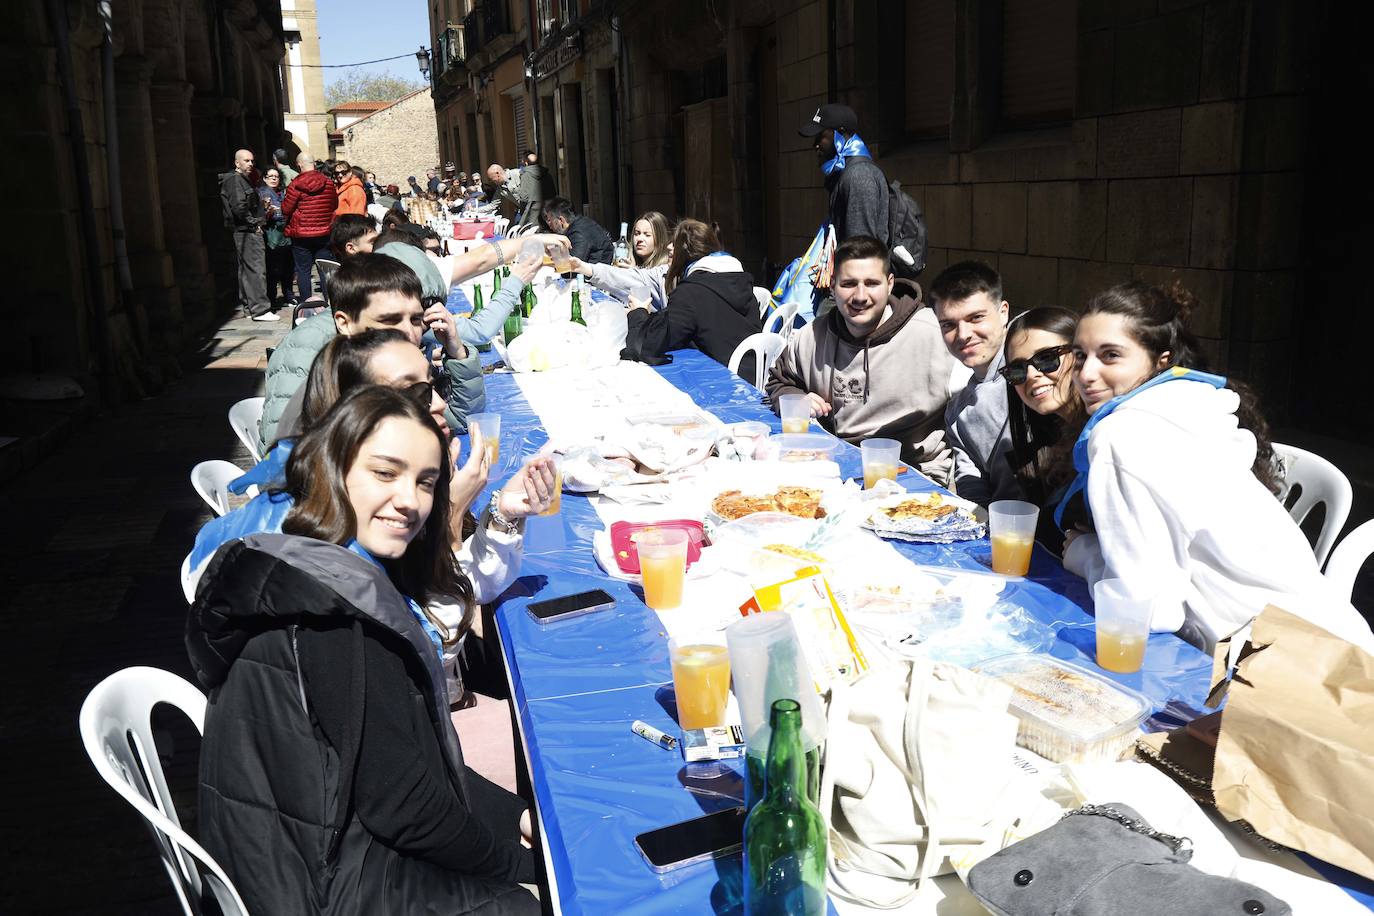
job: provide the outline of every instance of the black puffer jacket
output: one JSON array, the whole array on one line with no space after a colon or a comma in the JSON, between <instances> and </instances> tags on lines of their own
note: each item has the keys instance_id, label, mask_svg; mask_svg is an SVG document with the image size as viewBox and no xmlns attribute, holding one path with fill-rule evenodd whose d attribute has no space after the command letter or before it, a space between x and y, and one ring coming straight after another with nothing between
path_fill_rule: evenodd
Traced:
<instances>
[{"instance_id":1,"label":"black puffer jacket","mask_svg":"<svg viewBox=\"0 0 1374 916\"><path fill-rule=\"evenodd\" d=\"M629 311L627 339L622 357L657 365L667 362L665 356L669 351L694 347L723 365L728 365L732 353L746 337L761 330L758 302L753 293L753 279L732 256L719 255L701 259L712 263L708 267L690 270L669 295L665 309L654 312L638 309ZM738 370L740 376L752 383L754 376L754 359L752 354L745 357Z\"/></svg>"},{"instance_id":2,"label":"black puffer jacket","mask_svg":"<svg viewBox=\"0 0 1374 916\"><path fill-rule=\"evenodd\" d=\"M538 912L538 903L515 883L535 880L532 854L517 842L521 801L467 769L449 716L443 676L434 646L381 567L334 544L291 535L263 534L221 546L204 573L187 625L187 649L199 681L210 692L200 762L199 821L202 844L227 871L253 914L372 914L424 912L497 916Z\"/></svg>"}]
</instances>

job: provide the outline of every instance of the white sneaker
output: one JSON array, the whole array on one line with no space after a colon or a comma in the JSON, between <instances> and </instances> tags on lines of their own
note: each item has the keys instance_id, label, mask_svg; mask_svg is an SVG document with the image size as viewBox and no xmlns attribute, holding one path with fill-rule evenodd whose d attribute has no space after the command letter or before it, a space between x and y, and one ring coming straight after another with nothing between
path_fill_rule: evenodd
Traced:
<instances>
[{"instance_id":1,"label":"white sneaker","mask_svg":"<svg viewBox=\"0 0 1374 916\"><path fill-rule=\"evenodd\" d=\"M279 314L270 311L259 315L251 316L252 321L265 322L276 322L281 320Z\"/></svg>"}]
</instances>

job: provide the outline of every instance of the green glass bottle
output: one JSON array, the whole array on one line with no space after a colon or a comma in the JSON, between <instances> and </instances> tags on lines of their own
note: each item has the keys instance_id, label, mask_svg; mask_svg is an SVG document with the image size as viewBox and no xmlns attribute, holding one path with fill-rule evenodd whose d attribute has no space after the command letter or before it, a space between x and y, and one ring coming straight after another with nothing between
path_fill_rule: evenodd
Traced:
<instances>
[{"instance_id":1,"label":"green glass bottle","mask_svg":"<svg viewBox=\"0 0 1374 916\"><path fill-rule=\"evenodd\" d=\"M513 308L504 323L503 330L504 341L507 347L522 333L522 317L518 308Z\"/></svg>"},{"instance_id":2,"label":"green glass bottle","mask_svg":"<svg viewBox=\"0 0 1374 916\"><path fill-rule=\"evenodd\" d=\"M800 703L790 698L774 701L770 713L771 736L768 750L765 798L750 811L744 829L744 911L747 916L822 916L826 911L826 828L820 811L805 795L805 757L802 746Z\"/></svg>"},{"instance_id":3,"label":"green glass bottle","mask_svg":"<svg viewBox=\"0 0 1374 916\"><path fill-rule=\"evenodd\" d=\"M571 321L586 327L586 322L583 317L579 290L575 287L572 292L571 309Z\"/></svg>"},{"instance_id":4,"label":"green glass bottle","mask_svg":"<svg viewBox=\"0 0 1374 916\"><path fill-rule=\"evenodd\" d=\"M502 279L502 271L498 268L493 271L493 288L492 293L493 297L501 289Z\"/></svg>"},{"instance_id":5,"label":"green glass bottle","mask_svg":"<svg viewBox=\"0 0 1374 916\"><path fill-rule=\"evenodd\" d=\"M530 318L535 304L535 294L531 285L526 285L522 291L521 300L521 309L522 313L525 318Z\"/></svg>"},{"instance_id":6,"label":"green glass bottle","mask_svg":"<svg viewBox=\"0 0 1374 916\"><path fill-rule=\"evenodd\" d=\"M473 288L473 306L469 314L469 318L475 318L476 315L484 309L484 303L482 289L479 283L474 283ZM491 347L490 343L484 343L477 346L478 352L486 352L490 351Z\"/></svg>"}]
</instances>

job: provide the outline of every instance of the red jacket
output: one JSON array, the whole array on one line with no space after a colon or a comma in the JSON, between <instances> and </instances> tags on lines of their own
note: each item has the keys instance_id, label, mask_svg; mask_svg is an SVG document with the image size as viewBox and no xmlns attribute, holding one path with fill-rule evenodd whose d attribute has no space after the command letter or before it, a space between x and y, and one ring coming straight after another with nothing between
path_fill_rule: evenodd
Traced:
<instances>
[{"instance_id":1,"label":"red jacket","mask_svg":"<svg viewBox=\"0 0 1374 916\"><path fill-rule=\"evenodd\" d=\"M294 238L314 238L329 235L337 205L337 194L332 181L317 169L300 173L286 189L282 205L282 213L286 220L285 235Z\"/></svg>"},{"instance_id":2,"label":"red jacket","mask_svg":"<svg viewBox=\"0 0 1374 916\"><path fill-rule=\"evenodd\" d=\"M355 175L350 174L338 188L337 193L338 200L335 215L351 214L366 215L366 195L361 182Z\"/></svg>"}]
</instances>

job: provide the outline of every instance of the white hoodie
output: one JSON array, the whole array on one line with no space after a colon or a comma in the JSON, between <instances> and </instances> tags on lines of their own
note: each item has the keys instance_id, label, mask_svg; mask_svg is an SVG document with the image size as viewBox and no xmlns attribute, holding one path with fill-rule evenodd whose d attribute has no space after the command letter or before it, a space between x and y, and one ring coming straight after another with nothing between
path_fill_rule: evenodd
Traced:
<instances>
[{"instance_id":1,"label":"white hoodie","mask_svg":"<svg viewBox=\"0 0 1374 916\"><path fill-rule=\"evenodd\" d=\"M1369 651L1374 651L1374 635L1350 602L1322 576L1306 538L1281 504L1250 472L1257 449L1253 433L1239 428L1235 414L1239 401L1236 392L1182 379L1156 386L1124 402L1090 433L1087 496L1097 534L1078 537L1065 552L1065 566L1093 583L1104 578L1122 578L1140 592L1156 594L1151 625L1153 631L1174 632L1210 651L1218 640L1239 629L1272 602Z\"/></svg>"}]
</instances>

